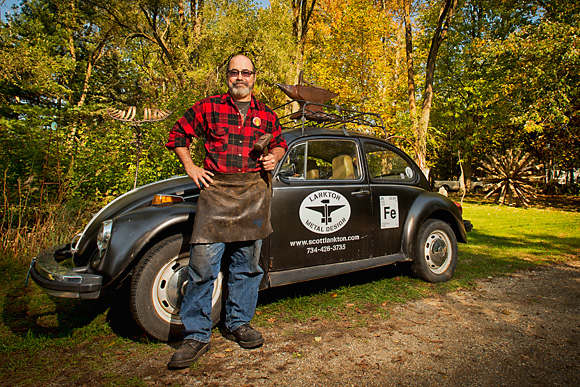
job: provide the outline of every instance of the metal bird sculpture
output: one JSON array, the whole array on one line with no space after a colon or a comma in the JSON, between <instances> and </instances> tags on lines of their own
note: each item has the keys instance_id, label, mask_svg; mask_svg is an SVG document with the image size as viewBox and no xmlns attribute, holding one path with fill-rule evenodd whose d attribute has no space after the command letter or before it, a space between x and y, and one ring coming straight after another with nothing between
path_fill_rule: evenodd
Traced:
<instances>
[{"instance_id":1,"label":"metal bird sculpture","mask_svg":"<svg viewBox=\"0 0 580 387\"><path fill-rule=\"evenodd\" d=\"M134 131L133 135L134 139L132 143L136 149L135 173L134 184L134 190L137 186L141 153L143 148L142 136L143 134L141 127L144 123L164 120L172 114L172 111L168 110L163 110L155 108L144 108L143 119L135 119L137 110L135 106L131 106L124 110L111 108L107 108L106 112L112 119L127 123L132 127Z\"/></svg>"},{"instance_id":2,"label":"metal bird sculpture","mask_svg":"<svg viewBox=\"0 0 580 387\"><path fill-rule=\"evenodd\" d=\"M146 122L151 122L160 121L166 119L173 111L167 110L163 110L155 108L144 108L143 119L139 120L135 120L136 112L137 110L135 106L131 106L126 110L122 110L110 108L107 109L107 114L112 118L119 121L126 122L138 126Z\"/></svg>"}]
</instances>

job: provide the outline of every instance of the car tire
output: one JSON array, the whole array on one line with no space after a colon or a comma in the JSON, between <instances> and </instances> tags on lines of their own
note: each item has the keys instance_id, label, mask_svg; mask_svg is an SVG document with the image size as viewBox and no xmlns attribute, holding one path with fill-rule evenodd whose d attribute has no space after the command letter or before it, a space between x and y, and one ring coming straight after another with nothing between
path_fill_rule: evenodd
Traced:
<instances>
[{"instance_id":1,"label":"car tire","mask_svg":"<svg viewBox=\"0 0 580 387\"><path fill-rule=\"evenodd\" d=\"M449 225L441 220L433 219L429 219L421 226L415 246L413 259L412 270L416 276L428 282L435 283L447 281L451 278L456 268L458 256L458 247L456 237L453 231Z\"/></svg>"},{"instance_id":2,"label":"car tire","mask_svg":"<svg viewBox=\"0 0 580 387\"><path fill-rule=\"evenodd\" d=\"M183 242L183 235L173 235L155 244L143 257L132 274L129 300L132 316L136 322L149 336L164 341L173 341L182 339L183 325L179 316L179 312L188 276L189 244ZM214 326L219 322L222 306L222 291L223 275L221 271L214 284L214 290L212 298L212 318Z\"/></svg>"}]
</instances>

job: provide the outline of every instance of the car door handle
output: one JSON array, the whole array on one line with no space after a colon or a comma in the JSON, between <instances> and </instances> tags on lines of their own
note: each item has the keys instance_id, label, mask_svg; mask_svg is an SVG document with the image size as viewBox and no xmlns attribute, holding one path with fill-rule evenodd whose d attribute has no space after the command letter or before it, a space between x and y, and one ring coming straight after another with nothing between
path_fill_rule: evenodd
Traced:
<instances>
[{"instance_id":1,"label":"car door handle","mask_svg":"<svg viewBox=\"0 0 580 387\"><path fill-rule=\"evenodd\" d=\"M354 191L350 193L353 195L358 196L363 196L368 195L370 194L370 190L362 189L358 191Z\"/></svg>"}]
</instances>

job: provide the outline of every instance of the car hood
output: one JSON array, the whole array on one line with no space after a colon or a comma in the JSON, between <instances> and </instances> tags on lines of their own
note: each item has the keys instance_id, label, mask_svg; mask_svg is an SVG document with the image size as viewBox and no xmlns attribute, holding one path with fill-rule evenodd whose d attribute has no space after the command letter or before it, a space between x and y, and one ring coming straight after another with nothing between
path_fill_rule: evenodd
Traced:
<instances>
[{"instance_id":1,"label":"car hood","mask_svg":"<svg viewBox=\"0 0 580 387\"><path fill-rule=\"evenodd\" d=\"M139 187L120 196L105 206L96 214L92 218L83 231L74 249L76 257L83 257L80 261L85 261L89 259L96 247L96 236L103 221L114 218L138 208L150 205L152 198L157 194L178 195L189 201L195 202L199 194L199 189L191 179L187 176L179 176L168 179L159 181ZM81 264L75 258L75 263Z\"/></svg>"}]
</instances>

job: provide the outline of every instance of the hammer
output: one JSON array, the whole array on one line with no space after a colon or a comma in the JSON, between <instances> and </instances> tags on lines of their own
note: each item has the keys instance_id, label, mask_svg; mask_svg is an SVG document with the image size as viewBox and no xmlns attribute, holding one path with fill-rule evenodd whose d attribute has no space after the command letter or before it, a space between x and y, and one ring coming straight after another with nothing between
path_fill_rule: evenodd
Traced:
<instances>
[{"instance_id":1,"label":"hammer","mask_svg":"<svg viewBox=\"0 0 580 387\"><path fill-rule=\"evenodd\" d=\"M263 135L255 142L253 146L254 150L258 152L258 153L262 152L264 157L268 155L268 146L271 141L272 141L273 137L273 135L269 133ZM270 186L271 184L271 175L269 172L265 171L267 175L267 181Z\"/></svg>"}]
</instances>

